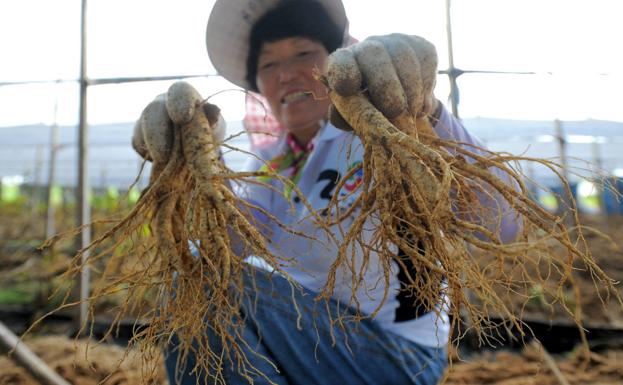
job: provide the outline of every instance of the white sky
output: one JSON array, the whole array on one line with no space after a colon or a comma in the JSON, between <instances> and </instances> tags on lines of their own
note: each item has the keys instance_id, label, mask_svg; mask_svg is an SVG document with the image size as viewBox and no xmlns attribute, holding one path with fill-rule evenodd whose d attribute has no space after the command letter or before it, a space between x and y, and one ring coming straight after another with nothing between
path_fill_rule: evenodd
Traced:
<instances>
[{"instance_id":1,"label":"white sky","mask_svg":"<svg viewBox=\"0 0 623 385\"><path fill-rule=\"evenodd\" d=\"M464 75L458 80L461 91L460 113L463 117L480 116L522 119L603 119L623 121L623 53L620 40L623 36L623 0L452 0L455 66L465 70L534 71L539 75ZM213 2L204 0L88 0L88 77L98 78L213 73L205 48L205 24ZM3 0L0 4L0 82L35 80L75 79L79 76L80 0ZM396 32L422 35L436 44L440 58L440 70L448 67L444 0L344 0L351 25L351 34L361 40L369 35ZM0 126L53 122L56 116L59 124L75 124L77 120L78 85L72 83L0 86ZM135 120L144 106L156 95L167 90L169 81L89 87L89 123L127 122ZM242 92L231 91L220 94L212 101L220 105L227 120L241 120L243 112ZM193 81L204 96L232 88L230 84L218 77ZM440 99L446 100L448 92L447 78L440 76L436 92Z\"/></svg>"}]
</instances>

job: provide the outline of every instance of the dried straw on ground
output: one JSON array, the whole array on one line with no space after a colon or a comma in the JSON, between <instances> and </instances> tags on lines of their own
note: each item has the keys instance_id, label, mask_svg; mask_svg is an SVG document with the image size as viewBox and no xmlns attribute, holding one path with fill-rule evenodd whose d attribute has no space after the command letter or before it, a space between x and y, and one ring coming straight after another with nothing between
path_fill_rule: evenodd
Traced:
<instances>
[{"instance_id":1,"label":"dried straw on ground","mask_svg":"<svg viewBox=\"0 0 623 385\"><path fill-rule=\"evenodd\" d=\"M63 336L47 336L34 338L24 342L36 354L63 378L75 385L131 385L148 384L159 385L167 383L161 356L154 357L155 363L147 366L155 368L154 372L144 372L142 362L146 359L135 350L127 350L120 346L103 344L90 340L73 340ZM22 368L13 363L7 356L1 356L0 361L0 384L7 385L35 385L39 383L34 379Z\"/></svg>"},{"instance_id":2,"label":"dried straw on ground","mask_svg":"<svg viewBox=\"0 0 623 385\"><path fill-rule=\"evenodd\" d=\"M520 353L504 352L485 354L471 358L463 362L455 362L453 366L448 369L446 385L479 385L483 384L498 385L526 385L530 384L549 385L561 385L565 383L573 385L611 385L620 384L623 377L623 352L614 350L597 353L591 353L588 361L580 351L575 351L562 356L555 357L555 364L546 363L547 352L543 348L530 345ZM558 370L558 377L553 373Z\"/></svg>"}]
</instances>

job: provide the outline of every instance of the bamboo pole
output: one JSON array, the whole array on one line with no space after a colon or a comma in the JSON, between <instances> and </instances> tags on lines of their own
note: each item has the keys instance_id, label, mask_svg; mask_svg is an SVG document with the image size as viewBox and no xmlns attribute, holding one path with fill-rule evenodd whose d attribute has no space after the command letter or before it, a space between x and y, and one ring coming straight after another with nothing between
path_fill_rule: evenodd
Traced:
<instances>
[{"instance_id":1,"label":"bamboo pole","mask_svg":"<svg viewBox=\"0 0 623 385\"><path fill-rule=\"evenodd\" d=\"M23 368L33 377L38 381L45 385L71 385L67 381L54 371L25 345L17 336L0 321L0 350L7 351L10 358Z\"/></svg>"},{"instance_id":2,"label":"bamboo pole","mask_svg":"<svg viewBox=\"0 0 623 385\"><path fill-rule=\"evenodd\" d=\"M546 349L537 339L532 341L532 345L539 351L543 359L548 367L559 383L561 385L570 385L566 378L562 373L559 368L552 356L550 355Z\"/></svg>"}]
</instances>

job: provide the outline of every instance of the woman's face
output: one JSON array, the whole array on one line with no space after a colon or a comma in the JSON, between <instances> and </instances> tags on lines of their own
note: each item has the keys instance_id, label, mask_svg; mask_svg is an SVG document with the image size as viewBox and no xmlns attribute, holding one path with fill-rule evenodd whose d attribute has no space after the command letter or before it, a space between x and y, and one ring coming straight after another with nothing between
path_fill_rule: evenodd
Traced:
<instances>
[{"instance_id":1,"label":"woman's face","mask_svg":"<svg viewBox=\"0 0 623 385\"><path fill-rule=\"evenodd\" d=\"M330 105L325 86L314 78L313 74L316 69L322 71L329 53L320 42L300 37L294 37L271 42L263 43L258 59L257 76L256 80L260 92L267 100L273 113L277 119L286 129L292 133L300 144L305 145L313 138L321 127L321 121L326 119Z\"/></svg>"}]
</instances>

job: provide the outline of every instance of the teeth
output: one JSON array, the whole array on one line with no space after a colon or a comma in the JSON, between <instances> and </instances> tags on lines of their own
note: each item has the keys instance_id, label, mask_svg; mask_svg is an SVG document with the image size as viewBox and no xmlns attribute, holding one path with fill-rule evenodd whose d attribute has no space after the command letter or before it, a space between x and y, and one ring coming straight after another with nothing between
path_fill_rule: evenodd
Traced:
<instances>
[{"instance_id":1,"label":"teeth","mask_svg":"<svg viewBox=\"0 0 623 385\"><path fill-rule=\"evenodd\" d=\"M283 99L283 103L286 104L305 99L309 97L311 93L309 92L295 92L285 96Z\"/></svg>"}]
</instances>

